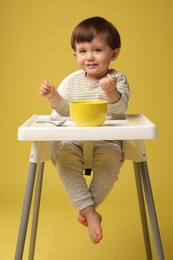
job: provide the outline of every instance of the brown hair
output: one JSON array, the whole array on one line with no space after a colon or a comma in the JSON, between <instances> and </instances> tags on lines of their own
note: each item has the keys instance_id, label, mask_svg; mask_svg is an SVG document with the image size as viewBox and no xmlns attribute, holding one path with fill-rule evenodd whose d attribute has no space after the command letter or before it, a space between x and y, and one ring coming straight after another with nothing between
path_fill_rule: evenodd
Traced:
<instances>
[{"instance_id":1,"label":"brown hair","mask_svg":"<svg viewBox=\"0 0 173 260\"><path fill-rule=\"evenodd\" d=\"M90 42L92 41L94 37L102 35L106 37L105 38L109 47L113 49L120 48L121 46L121 41L119 33L113 24L109 22L105 19L101 17L91 17L80 22L75 28L72 33L71 40L71 45L73 50L77 50L76 49L75 43L86 42Z\"/></svg>"}]
</instances>

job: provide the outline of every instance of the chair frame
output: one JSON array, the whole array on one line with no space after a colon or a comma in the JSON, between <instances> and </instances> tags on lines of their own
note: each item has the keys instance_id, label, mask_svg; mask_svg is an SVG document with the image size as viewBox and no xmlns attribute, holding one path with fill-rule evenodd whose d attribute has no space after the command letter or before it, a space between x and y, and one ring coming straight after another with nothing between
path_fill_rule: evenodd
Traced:
<instances>
[{"instance_id":1,"label":"chair frame","mask_svg":"<svg viewBox=\"0 0 173 260\"><path fill-rule=\"evenodd\" d=\"M125 157L133 162L137 191L139 205L142 225L145 247L147 260L153 260L148 227L148 223L146 211L145 200L146 202L147 208L153 236L157 259L158 260L164 260L164 256L158 223L152 190L149 175L144 144L144 141L140 140L126 140L126 148ZM30 241L28 260L33 260L34 258L35 247L39 213L41 195L45 158L47 158L51 148L50 142L33 142L30 157L30 164L26 189L20 225L17 245L16 249L15 260L22 260L27 230L32 198L35 184L35 194L34 203ZM85 168L89 169L91 168L92 152L92 141L84 141L84 150ZM43 149L43 144L45 148L45 155L43 152L42 158L38 157L39 152ZM36 178L36 185L35 183Z\"/></svg>"},{"instance_id":2,"label":"chair frame","mask_svg":"<svg viewBox=\"0 0 173 260\"><path fill-rule=\"evenodd\" d=\"M154 242L157 260L164 260L164 256L158 223L152 191L149 175L145 148L143 140L126 140L125 151L125 158L132 161L133 163L135 177L140 211L146 254L147 260L151 260L153 259L150 240L146 210L147 208ZM43 177L44 167L44 163L51 158L51 141L33 141L32 144L30 158L30 163L27 183L22 213L15 256L15 260L22 260L24 248L31 205L34 188L35 184L35 192L34 205L31 230L29 251L28 260L33 260L34 258L35 247L39 213L41 194ZM92 141L84 141L83 146L84 159L85 163L86 174L90 174L91 165L93 154ZM58 89L60 93L64 85L72 75L79 73L81 71L76 71L63 80ZM60 117L54 110L50 117L54 120ZM34 183L36 178L36 184Z\"/></svg>"}]
</instances>

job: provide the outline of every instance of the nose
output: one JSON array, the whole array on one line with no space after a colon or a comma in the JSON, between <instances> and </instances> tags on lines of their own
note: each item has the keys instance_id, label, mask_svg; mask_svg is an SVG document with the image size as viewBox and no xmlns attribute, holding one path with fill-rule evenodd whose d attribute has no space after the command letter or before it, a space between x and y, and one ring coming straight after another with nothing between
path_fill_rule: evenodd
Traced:
<instances>
[{"instance_id":1,"label":"nose","mask_svg":"<svg viewBox=\"0 0 173 260\"><path fill-rule=\"evenodd\" d=\"M95 59L94 54L92 52L88 52L87 55L87 60L90 61Z\"/></svg>"}]
</instances>

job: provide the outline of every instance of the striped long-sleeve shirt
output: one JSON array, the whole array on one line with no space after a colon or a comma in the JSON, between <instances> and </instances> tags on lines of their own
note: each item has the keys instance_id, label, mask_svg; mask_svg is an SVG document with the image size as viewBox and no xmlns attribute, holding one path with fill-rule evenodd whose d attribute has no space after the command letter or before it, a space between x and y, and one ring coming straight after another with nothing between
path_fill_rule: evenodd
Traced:
<instances>
[{"instance_id":1,"label":"striped long-sleeve shirt","mask_svg":"<svg viewBox=\"0 0 173 260\"><path fill-rule=\"evenodd\" d=\"M63 98L61 105L58 108L54 109L56 112L62 116L70 116L70 102L80 100L93 100L100 99L104 100L106 99L105 94L100 85L99 81L95 82L90 82L85 75L85 71L80 71L76 74L72 75L63 85L64 86L57 90ZM112 104L108 104L108 117L111 119L119 119L123 117L125 112L127 108L128 102L130 96L130 92L127 80L125 75L122 73L112 69L108 71L110 74L115 76L117 80L117 84L116 86L118 90L121 94L121 98L117 102Z\"/></svg>"}]
</instances>

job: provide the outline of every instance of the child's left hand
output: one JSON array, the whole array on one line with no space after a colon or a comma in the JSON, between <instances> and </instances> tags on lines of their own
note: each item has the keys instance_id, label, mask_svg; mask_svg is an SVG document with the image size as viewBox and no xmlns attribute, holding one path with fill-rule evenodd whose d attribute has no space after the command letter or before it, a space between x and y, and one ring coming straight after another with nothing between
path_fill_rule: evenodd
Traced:
<instances>
[{"instance_id":1,"label":"child's left hand","mask_svg":"<svg viewBox=\"0 0 173 260\"><path fill-rule=\"evenodd\" d=\"M117 83L116 77L113 76L109 74L107 74L107 77L100 80L100 84L102 89L107 93L112 92L114 89L115 91L116 85L116 81Z\"/></svg>"}]
</instances>

